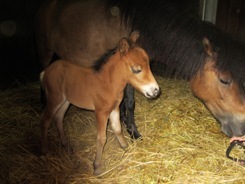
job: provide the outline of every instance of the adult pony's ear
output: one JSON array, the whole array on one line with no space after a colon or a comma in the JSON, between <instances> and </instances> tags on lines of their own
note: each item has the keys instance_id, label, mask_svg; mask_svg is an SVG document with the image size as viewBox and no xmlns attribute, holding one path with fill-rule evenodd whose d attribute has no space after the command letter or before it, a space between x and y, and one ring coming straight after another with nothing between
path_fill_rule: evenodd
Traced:
<instances>
[{"instance_id":1,"label":"adult pony's ear","mask_svg":"<svg viewBox=\"0 0 245 184\"><path fill-rule=\"evenodd\" d=\"M202 41L203 47L204 47L204 51L211 57L214 56L214 50L213 46L210 42L205 36Z\"/></svg>"},{"instance_id":2,"label":"adult pony's ear","mask_svg":"<svg viewBox=\"0 0 245 184\"><path fill-rule=\"evenodd\" d=\"M124 38L120 40L118 46L118 48L117 48L120 53L121 57L125 56L128 52L129 48L129 43L127 39L125 38Z\"/></svg>"},{"instance_id":3,"label":"adult pony's ear","mask_svg":"<svg viewBox=\"0 0 245 184\"><path fill-rule=\"evenodd\" d=\"M139 31L134 31L130 34L129 39L132 43L136 43L136 42L139 38L140 34Z\"/></svg>"}]
</instances>

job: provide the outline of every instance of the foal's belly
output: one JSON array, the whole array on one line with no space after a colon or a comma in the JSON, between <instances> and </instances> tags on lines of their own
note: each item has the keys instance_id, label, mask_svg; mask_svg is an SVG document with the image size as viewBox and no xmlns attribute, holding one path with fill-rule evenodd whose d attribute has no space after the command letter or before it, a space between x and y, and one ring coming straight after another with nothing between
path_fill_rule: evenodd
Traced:
<instances>
[{"instance_id":1,"label":"foal's belly","mask_svg":"<svg viewBox=\"0 0 245 184\"><path fill-rule=\"evenodd\" d=\"M83 97L85 98L76 99L68 100L71 104L77 107L84 109L91 110L95 110L95 107L93 101L89 98Z\"/></svg>"}]
</instances>

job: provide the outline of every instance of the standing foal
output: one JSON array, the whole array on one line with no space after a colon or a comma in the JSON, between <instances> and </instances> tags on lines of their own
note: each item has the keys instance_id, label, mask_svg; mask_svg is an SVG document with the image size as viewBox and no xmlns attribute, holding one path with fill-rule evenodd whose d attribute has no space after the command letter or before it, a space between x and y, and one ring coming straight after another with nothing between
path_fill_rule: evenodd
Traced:
<instances>
[{"instance_id":1,"label":"standing foal","mask_svg":"<svg viewBox=\"0 0 245 184\"><path fill-rule=\"evenodd\" d=\"M152 74L149 65L149 59L146 52L135 44L139 36L138 32L133 32L128 39L124 38L120 40L116 49L107 54L104 60L100 60L95 64L94 69L83 68L62 60L56 61L40 74L41 83L46 95L47 105L41 118L41 134L42 138L41 145L41 151L45 154L48 150L48 141L47 137L48 129L52 120L56 122L62 145L66 145L67 142L63 128L63 123L64 115L70 104L78 107L95 111L97 122L97 150L94 165L94 174L98 175L102 173L102 156L103 148L106 142L106 131L108 119L110 120L112 128L119 141L121 147L127 147L127 143L121 129L119 110L119 106L123 97L123 92L126 85L128 83L141 92L148 98L154 98L159 95L159 87Z\"/></svg>"}]
</instances>

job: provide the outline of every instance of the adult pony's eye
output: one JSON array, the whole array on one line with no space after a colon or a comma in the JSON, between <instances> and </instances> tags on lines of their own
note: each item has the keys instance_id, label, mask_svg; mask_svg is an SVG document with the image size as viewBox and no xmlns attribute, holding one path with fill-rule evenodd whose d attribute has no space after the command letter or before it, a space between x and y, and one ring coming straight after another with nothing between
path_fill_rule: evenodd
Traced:
<instances>
[{"instance_id":1,"label":"adult pony's eye","mask_svg":"<svg viewBox=\"0 0 245 184\"><path fill-rule=\"evenodd\" d=\"M135 66L137 67L131 67L132 72L135 74L137 74L141 72L142 71L140 66Z\"/></svg>"},{"instance_id":2,"label":"adult pony's eye","mask_svg":"<svg viewBox=\"0 0 245 184\"><path fill-rule=\"evenodd\" d=\"M219 78L220 82L225 85L230 85L232 83L232 79L225 79Z\"/></svg>"}]
</instances>

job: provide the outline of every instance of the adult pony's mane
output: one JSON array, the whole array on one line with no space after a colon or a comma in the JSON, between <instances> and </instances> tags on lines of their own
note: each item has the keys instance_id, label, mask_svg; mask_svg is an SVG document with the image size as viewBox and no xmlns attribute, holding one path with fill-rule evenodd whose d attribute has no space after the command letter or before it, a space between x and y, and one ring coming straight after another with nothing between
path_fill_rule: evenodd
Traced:
<instances>
[{"instance_id":1,"label":"adult pony's mane","mask_svg":"<svg viewBox=\"0 0 245 184\"><path fill-rule=\"evenodd\" d=\"M169 74L173 74L178 77L189 79L195 75L198 70L202 69L205 63L205 54L202 43L202 39L205 37L209 39L214 46L214 48L218 55L216 66L219 70L229 71L234 79L238 81L245 81L245 45L219 30L213 25L209 23L201 21L198 17L190 14L179 0L104 0L107 1L108 8L115 6L119 6L122 22L133 30L140 30L140 38L139 43L148 53L153 60L155 60L157 65L161 65L166 67Z\"/></svg>"}]
</instances>

